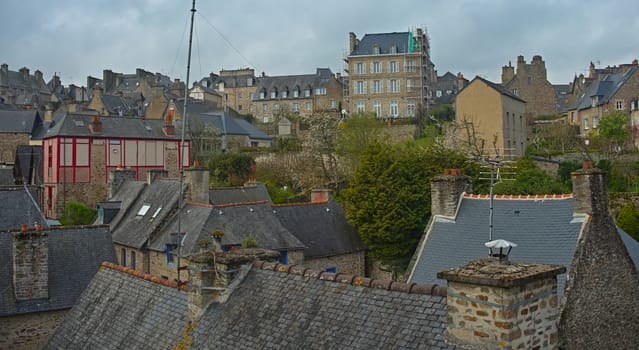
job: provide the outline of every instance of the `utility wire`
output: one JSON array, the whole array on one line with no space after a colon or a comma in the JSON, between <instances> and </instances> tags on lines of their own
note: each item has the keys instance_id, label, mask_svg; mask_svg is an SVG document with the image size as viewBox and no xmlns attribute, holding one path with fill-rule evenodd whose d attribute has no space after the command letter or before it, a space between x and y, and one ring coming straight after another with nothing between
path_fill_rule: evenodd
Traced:
<instances>
[{"instance_id":1,"label":"utility wire","mask_svg":"<svg viewBox=\"0 0 639 350\"><path fill-rule=\"evenodd\" d=\"M255 65L246 58L231 42L223 33L219 30L200 12L197 13L205 22L209 24L214 31L218 33L223 40L245 61L249 66L255 68L253 69L258 70L257 66Z\"/></svg>"},{"instance_id":2,"label":"utility wire","mask_svg":"<svg viewBox=\"0 0 639 350\"><path fill-rule=\"evenodd\" d=\"M169 76L173 75L173 74L179 55L184 39L188 25L190 16L187 16L185 20L185 25L184 23L183 31L180 42L177 48L174 60L168 74Z\"/></svg>"}]
</instances>

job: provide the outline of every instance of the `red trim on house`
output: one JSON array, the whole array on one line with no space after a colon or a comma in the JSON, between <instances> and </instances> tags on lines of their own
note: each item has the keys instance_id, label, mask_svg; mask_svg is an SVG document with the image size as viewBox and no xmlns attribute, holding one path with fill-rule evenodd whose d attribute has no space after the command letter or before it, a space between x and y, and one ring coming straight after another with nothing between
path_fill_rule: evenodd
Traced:
<instances>
[{"instance_id":1,"label":"red trim on house","mask_svg":"<svg viewBox=\"0 0 639 350\"><path fill-rule=\"evenodd\" d=\"M572 193L566 194L557 194L535 195L494 195L494 199L507 200L531 200L554 199L565 199L572 198ZM483 194L472 194L464 193L464 198L483 199L489 199L489 195Z\"/></svg>"}]
</instances>

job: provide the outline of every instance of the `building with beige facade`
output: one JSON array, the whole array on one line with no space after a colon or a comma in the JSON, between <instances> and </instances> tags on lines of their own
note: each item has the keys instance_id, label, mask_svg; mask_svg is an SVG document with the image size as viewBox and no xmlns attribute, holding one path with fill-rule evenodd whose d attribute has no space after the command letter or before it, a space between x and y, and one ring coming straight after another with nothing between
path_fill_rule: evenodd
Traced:
<instances>
[{"instance_id":1,"label":"building with beige facade","mask_svg":"<svg viewBox=\"0 0 639 350\"><path fill-rule=\"evenodd\" d=\"M412 31L375 34L366 34L360 41L353 32L349 33L349 51L346 59L349 75L348 98L346 109L348 113L365 112L372 112L382 118L413 117L420 106L427 107L430 91L429 86L433 80L434 66L430 59L429 40L424 29L418 28Z\"/></svg>"},{"instance_id":2,"label":"building with beige facade","mask_svg":"<svg viewBox=\"0 0 639 350\"><path fill-rule=\"evenodd\" d=\"M222 96L222 104L231 108L241 114L245 114L250 113L251 101L256 90L256 86L257 79L255 75L254 69L248 68L242 68L231 70L221 70L218 74L212 73L207 77L200 80L199 85L206 88L212 89Z\"/></svg>"},{"instance_id":3,"label":"building with beige facade","mask_svg":"<svg viewBox=\"0 0 639 350\"><path fill-rule=\"evenodd\" d=\"M503 88L502 86L477 76L456 96L456 122L459 127L458 136L459 143L473 152L493 156L498 151L501 155L524 156L527 145L526 137L528 126L525 119L526 103L522 98Z\"/></svg>"}]
</instances>

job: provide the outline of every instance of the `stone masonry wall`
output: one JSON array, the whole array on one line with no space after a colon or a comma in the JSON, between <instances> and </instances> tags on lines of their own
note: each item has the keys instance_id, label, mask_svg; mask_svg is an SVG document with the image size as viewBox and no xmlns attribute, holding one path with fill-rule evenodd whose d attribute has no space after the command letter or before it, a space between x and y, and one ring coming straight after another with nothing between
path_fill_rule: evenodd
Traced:
<instances>
[{"instance_id":1,"label":"stone masonry wall","mask_svg":"<svg viewBox=\"0 0 639 350\"><path fill-rule=\"evenodd\" d=\"M0 139L0 162L5 162L12 163L15 161L16 151L16 145L29 145L29 138L27 134L9 133L3 133Z\"/></svg>"},{"instance_id":2,"label":"stone masonry wall","mask_svg":"<svg viewBox=\"0 0 639 350\"><path fill-rule=\"evenodd\" d=\"M476 285L449 281L448 286L448 315L447 338L455 344L474 345L473 349L556 349L558 344L558 335L557 324L559 311L558 306L559 301L556 292L556 278L546 278L531 283L523 287L506 288Z\"/></svg>"},{"instance_id":3,"label":"stone masonry wall","mask_svg":"<svg viewBox=\"0 0 639 350\"><path fill-rule=\"evenodd\" d=\"M48 287L48 237L40 231L36 232L24 233L14 233L13 242L13 277L14 295L17 301L23 300L44 299L49 298Z\"/></svg>"},{"instance_id":4,"label":"stone masonry wall","mask_svg":"<svg viewBox=\"0 0 639 350\"><path fill-rule=\"evenodd\" d=\"M31 350L42 349L61 323L69 309L58 310L5 317L0 317L0 349L10 349Z\"/></svg>"},{"instance_id":5,"label":"stone masonry wall","mask_svg":"<svg viewBox=\"0 0 639 350\"><path fill-rule=\"evenodd\" d=\"M322 271L329 267L335 267L337 273L345 273L360 276L365 276L366 272L366 263L365 258L366 256L365 251L351 253L328 257L316 258L308 258L303 261L302 264L305 268L309 268Z\"/></svg>"}]
</instances>

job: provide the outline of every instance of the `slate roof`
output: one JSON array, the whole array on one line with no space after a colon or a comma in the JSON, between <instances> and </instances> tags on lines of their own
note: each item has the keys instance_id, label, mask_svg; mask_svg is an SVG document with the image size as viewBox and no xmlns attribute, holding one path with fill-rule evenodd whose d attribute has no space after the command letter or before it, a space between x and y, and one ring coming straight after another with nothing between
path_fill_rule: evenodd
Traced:
<instances>
[{"instance_id":1,"label":"slate roof","mask_svg":"<svg viewBox=\"0 0 639 350\"><path fill-rule=\"evenodd\" d=\"M146 245L152 234L162 227L164 220L170 216L173 209L177 207L178 199L179 181L164 179L157 179L150 184L146 186L139 194L135 200L127 199L130 204L126 206L127 210L121 210L112 221L113 242L138 249ZM148 206L146 212L139 215L143 206ZM122 193L125 189L123 186L117 193ZM126 197L125 193L122 197Z\"/></svg>"},{"instance_id":2,"label":"slate roof","mask_svg":"<svg viewBox=\"0 0 639 350\"><path fill-rule=\"evenodd\" d=\"M568 107L568 97L570 93L570 84L552 84L553 88L555 92L557 103L557 112L563 112L567 111Z\"/></svg>"},{"instance_id":3,"label":"slate roof","mask_svg":"<svg viewBox=\"0 0 639 350\"><path fill-rule=\"evenodd\" d=\"M13 268L12 241L12 233L6 232L0 232L0 316L3 316L69 308L75 304L82 292L92 279L101 263L105 261L115 262L115 255L109 229L105 226L87 226L71 227L67 226L47 230L49 250L48 255L48 276L49 298L45 300L41 299L16 302L13 295L12 273Z\"/></svg>"},{"instance_id":4,"label":"slate roof","mask_svg":"<svg viewBox=\"0 0 639 350\"><path fill-rule=\"evenodd\" d=\"M159 279L140 278L132 273L121 272L116 266L104 266L99 270L74 307L67 315L64 321L44 349L172 349L183 336L182 333L188 323L187 299L186 292L179 290L168 283L160 283Z\"/></svg>"},{"instance_id":5,"label":"slate roof","mask_svg":"<svg viewBox=\"0 0 639 350\"><path fill-rule=\"evenodd\" d=\"M0 88L4 88L20 90L23 89L27 90L31 90L36 93L40 93L49 94L51 93L49 89L44 81L36 79L35 74L29 74L26 80L21 71L16 71L8 70L6 75L0 71Z\"/></svg>"},{"instance_id":6,"label":"slate roof","mask_svg":"<svg viewBox=\"0 0 639 350\"><path fill-rule=\"evenodd\" d=\"M296 98L309 98L304 96L304 89L311 87L311 96L315 95L315 88L320 87L326 87L329 83L331 79L335 79L333 74L329 68L317 68L316 73L314 74L291 75L283 76L266 76L259 79L256 85L256 90L257 94L254 95L253 101L259 100L259 94L262 90L266 92L264 98L265 100L270 99L270 92L275 89L277 92L277 99L282 99L281 92L288 90L288 95L285 99L293 99L293 91L297 88L299 88L300 95Z\"/></svg>"},{"instance_id":7,"label":"slate roof","mask_svg":"<svg viewBox=\"0 0 639 350\"><path fill-rule=\"evenodd\" d=\"M125 181L109 201L110 202L118 202L120 209L111 220L110 224L112 228L116 227L120 221L124 219L127 213L132 209L130 208L135 202L140 194L146 188L146 181Z\"/></svg>"},{"instance_id":8,"label":"slate roof","mask_svg":"<svg viewBox=\"0 0 639 350\"><path fill-rule=\"evenodd\" d=\"M133 116L138 116L138 110L137 105L135 99L129 96L109 95L106 94L102 96L102 101L107 110L110 115Z\"/></svg>"},{"instance_id":9,"label":"slate roof","mask_svg":"<svg viewBox=\"0 0 639 350\"><path fill-rule=\"evenodd\" d=\"M269 195L265 185L259 181L254 183L249 183L239 187L226 187L214 188L209 190L209 200L211 204L216 205L260 201L271 201L270 195Z\"/></svg>"},{"instance_id":10,"label":"slate roof","mask_svg":"<svg viewBox=\"0 0 639 350\"><path fill-rule=\"evenodd\" d=\"M558 198L543 198L543 196L532 196L528 199L521 199L496 196L494 200L493 225L492 239L504 239L518 244L510 253L510 260L515 261L563 265L569 270L584 221L585 215L573 215L573 199L571 195L558 195ZM489 241L489 200L486 196L464 195L455 218L448 218L437 216L433 218L417 251L417 259L409 278L410 282L424 284L445 284L446 281L437 279L436 275L438 271L463 265L470 260L487 257L488 251L483 244ZM627 234L619 232L635 261L639 261L639 241L630 242ZM558 293L562 295L568 272L558 276Z\"/></svg>"},{"instance_id":11,"label":"slate roof","mask_svg":"<svg viewBox=\"0 0 639 350\"><path fill-rule=\"evenodd\" d=\"M220 112L209 112L201 114L189 114L189 118L196 120L208 125L212 125L219 130L221 135L247 135L250 139L261 140L272 140L272 137L269 136L264 132L251 124L244 119L239 117L234 117L229 113Z\"/></svg>"},{"instance_id":12,"label":"slate roof","mask_svg":"<svg viewBox=\"0 0 639 350\"><path fill-rule=\"evenodd\" d=\"M373 48L376 44L380 49L380 54L391 54L391 46L395 45L398 54L403 54L408 53L409 48L410 32L393 32L391 33L369 34L365 34L361 40L356 45L350 55L354 56L359 55L373 55Z\"/></svg>"},{"instance_id":13,"label":"slate roof","mask_svg":"<svg viewBox=\"0 0 639 350\"><path fill-rule=\"evenodd\" d=\"M23 224L27 224L31 226L37 222L45 225L45 221L38 209L36 205L25 190L24 186L11 186L7 187L0 187L0 231L17 230ZM35 189L30 189L32 198L38 198Z\"/></svg>"},{"instance_id":14,"label":"slate roof","mask_svg":"<svg viewBox=\"0 0 639 350\"><path fill-rule=\"evenodd\" d=\"M26 111L20 110L0 110L0 133L13 133L32 134L38 126L42 124L42 120L37 110L30 110Z\"/></svg>"},{"instance_id":15,"label":"slate roof","mask_svg":"<svg viewBox=\"0 0 639 350\"><path fill-rule=\"evenodd\" d=\"M286 205L274 205L273 210L284 226L307 247L304 252L305 258L325 257L351 253L366 250L367 248L360 238L355 228L348 222L340 205L333 201L321 203L309 203Z\"/></svg>"},{"instance_id":16,"label":"slate roof","mask_svg":"<svg viewBox=\"0 0 639 350\"><path fill-rule=\"evenodd\" d=\"M588 85L582 95L580 95L576 102L576 109L579 110L587 109L592 107L591 97L598 96L597 106L609 103L610 100L633 74L635 74L639 69L634 67L624 72L612 74L606 76L601 80L597 80Z\"/></svg>"},{"instance_id":17,"label":"slate roof","mask_svg":"<svg viewBox=\"0 0 639 350\"><path fill-rule=\"evenodd\" d=\"M0 165L0 186L10 186L15 185L15 179L13 174L15 169L11 166Z\"/></svg>"},{"instance_id":18,"label":"slate roof","mask_svg":"<svg viewBox=\"0 0 639 350\"><path fill-rule=\"evenodd\" d=\"M16 160L15 158L13 177L21 181L26 180L26 184L38 185L42 184L43 167L42 156L42 146L18 145L16 149Z\"/></svg>"},{"instance_id":19,"label":"slate roof","mask_svg":"<svg viewBox=\"0 0 639 350\"><path fill-rule=\"evenodd\" d=\"M472 81L461 90L458 94L460 93L473 83L476 79L477 80L481 81L501 94L509 97L516 100L526 103L526 101L521 98L510 91L506 89L501 85L490 81L479 76L476 76Z\"/></svg>"},{"instance_id":20,"label":"slate roof","mask_svg":"<svg viewBox=\"0 0 639 350\"><path fill-rule=\"evenodd\" d=\"M97 134L92 133L89 128L91 117L96 112L87 112L83 113L69 113L64 115L52 125L49 125L38 132L34 138L39 138L43 139L58 136L68 136L100 138L115 138L150 139L179 140L181 135L181 124L179 121L175 123L175 131L173 136L167 136L163 131L164 120L158 119L147 119L107 116L101 116L100 119L102 123L102 132Z\"/></svg>"},{"instance_id":21,"label":"slate roof","mask_svg":"<svg viewBox=\"0 0 639 350\"><path fill-rule=\"evenodd\" d=\"M213 206L189 203L183 211L182 222L182 232L184 232L182 254L188 255L199 251L198 241L203 239L213 241L210 233L216 230L221 230L225 233L222 239L222 245L239 245L243 239L250 236L255 238L259 247L277 251L302 249L306 248L302 242L283 226L274 213L269 202L264 202L241 203L218 206ZM177 218L173 218L150 243L149 248L160 251L165 250L165 244L175 242L175 238L170 234L177 232Z\"/></svg>"},{"instance_id":22,"label":"slate roof","mask_svg":"<svg viewBox=\"0 0 639 350\"><path fill-rule=\"evenodd\" d=\"M442 289L429 286L416 286L344 275L326 274L299 268L294 270L281 265L259 262L253 265L224 303L213 304L189 326L187 322L187 295L167 282L111 265L101 269L50 341L46 349L90 348L113 349L124 347L131 349L169 349L188 342L192 349L415 349L456 349L445 344L446 300Z\"/></svg>"}]
</instances>

